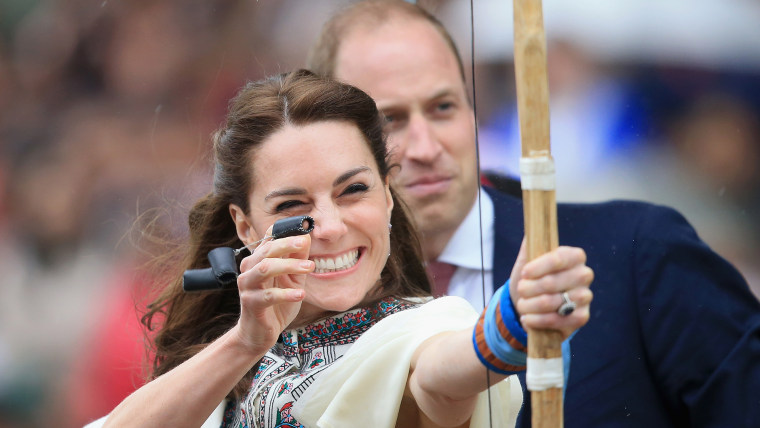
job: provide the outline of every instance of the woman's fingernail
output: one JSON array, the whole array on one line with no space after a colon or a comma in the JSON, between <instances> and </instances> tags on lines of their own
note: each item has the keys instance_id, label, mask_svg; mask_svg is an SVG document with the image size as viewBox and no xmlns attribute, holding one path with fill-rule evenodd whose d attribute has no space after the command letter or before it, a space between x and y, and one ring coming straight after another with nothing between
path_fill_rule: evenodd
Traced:
<instances>
[{"instance_id":1,"label":"woman's fingernail","mask_svg":"<svg viewBox=\"0 0 760 428\"><path fill-rule=\"evenodd\" d=\"M311 269L313 266L313 262L310 260L304 260L300 262L300 266L303 268L307 269Z\"/></svg>"}]
</instances>

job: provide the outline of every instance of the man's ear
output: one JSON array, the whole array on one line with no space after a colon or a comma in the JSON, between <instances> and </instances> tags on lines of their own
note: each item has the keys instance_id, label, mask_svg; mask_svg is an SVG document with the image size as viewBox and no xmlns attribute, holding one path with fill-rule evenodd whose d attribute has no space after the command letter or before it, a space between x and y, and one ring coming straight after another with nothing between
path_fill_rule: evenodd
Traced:
<instances>
[{"instance_id":1,"label":"man's ear","mask_svg":"<svg viewBox=\"0 0 760 428\"><path fill-rule=\"evenodd\" d=\"M245 245L247 245L258 240L258 235L249 221L242 208L241 208L235 204L229 204L229 208L230 214L236 226L236 231L239 238Z\"/></svg>"}]
</instances>

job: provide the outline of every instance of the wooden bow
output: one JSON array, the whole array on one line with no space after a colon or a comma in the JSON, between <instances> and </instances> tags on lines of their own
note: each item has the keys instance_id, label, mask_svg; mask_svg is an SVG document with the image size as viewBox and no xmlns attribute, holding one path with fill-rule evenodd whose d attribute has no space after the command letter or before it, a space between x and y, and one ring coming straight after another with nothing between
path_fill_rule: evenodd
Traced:
<instances>
[{"instance_id":1,"label":"wooden bow","mask_svg":"<svg viewBox=\"0 0 760 428\"><path fill-rule=\"evenodd\" d=\"M550 147L549 102L545 35L541 0L514 0L514 56L517 97L522 149L521 170L523 193L525 229L529 261L558 247L556 200L554 185L554 170ZM531 390L532 410L532 426L536 428L563 427L563 399L562 388L551 387L546 390ZM527 377L531 376L537 362L562 359L562 337L559 331L528 329L528 362ZM527 388L532 389L530 381Z\"/></svg>"},{"instance_id":2,"label":"wooden bow","mask_svg":"<svg viewBox=\"0 0 760 428\"><path fill-rule=\"evenodd\" d=\"M541 0L513 0L514 10L514 58L516 82L517 102L522 147L521 178L523 191L524 219L528 259L531 260L558 247L557 215L554 179L554 166L550 148L549 103L546 44ZM528 365L526 380L533 375L541 375L540 370L545 362L560 363L558 367L562 372L562 336L559 331L528 329ZM529 380L528 387L531 392L532 407L531 411L533 428L561 428L563 424L563 387L533 387ZM474 72L474 19L473 0L470 4L471 30L471 46L473 53L473 97L475 93ZM476 148L478 143L476 126Z\"/></svg>"}]
</instances>

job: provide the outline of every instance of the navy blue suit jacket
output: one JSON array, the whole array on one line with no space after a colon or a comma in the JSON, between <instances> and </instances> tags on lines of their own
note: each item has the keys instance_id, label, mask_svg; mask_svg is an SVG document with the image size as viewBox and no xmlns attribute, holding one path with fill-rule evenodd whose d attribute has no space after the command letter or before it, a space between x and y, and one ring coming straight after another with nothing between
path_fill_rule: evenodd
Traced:
<instances>
[{"instance_id":1,"label":"navy blue suit jacket","mask_svg":"<svg viewBox=\"0 0 760 428\"><path fill-rule=\"evenodd\" d=\"M564 406L566 427L760 427L760 305L739 272L704 244L682 215L671 209L641 202L615 201L601 204L558 204L558 228L560 245L580 246L587 252L587 263L595 272L590 320L571 340L571 365ZM523 236L523 212L520 200L486 188L495 204L494 288L501 286L508 278ZM530 395L524 390L525 401L518 426L530 427ZM521 382L525 389L524 373Z\"/></svg>"}]
</instances>

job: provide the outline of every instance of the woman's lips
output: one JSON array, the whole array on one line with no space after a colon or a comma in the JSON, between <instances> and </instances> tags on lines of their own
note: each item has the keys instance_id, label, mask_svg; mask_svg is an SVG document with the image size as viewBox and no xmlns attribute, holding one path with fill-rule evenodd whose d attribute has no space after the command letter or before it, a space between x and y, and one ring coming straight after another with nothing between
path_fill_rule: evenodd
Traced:
<instances>
[{"instance_id":1,"label":"woman's lips","mask_svg":"<svg viewBox=\"0 0 760 428\"><path fill-rule=\"evenodd\" d=\"M326 273L337 272L349 269L357 264L359 259L360 253L358 248L346 252L338 256L326 257L313 257L312 259L315 263L315 269L313 273L319 274L322 273Z\"/></svg>"}]
</instances>

